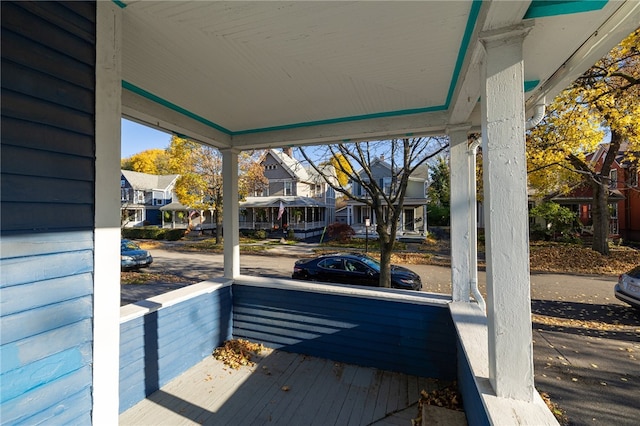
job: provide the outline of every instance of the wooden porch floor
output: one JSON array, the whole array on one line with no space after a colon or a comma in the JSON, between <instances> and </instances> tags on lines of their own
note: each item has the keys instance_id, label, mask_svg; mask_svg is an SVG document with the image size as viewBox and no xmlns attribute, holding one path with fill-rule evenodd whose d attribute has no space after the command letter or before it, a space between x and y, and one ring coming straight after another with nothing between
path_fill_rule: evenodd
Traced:
<instances>
[{"instance_id":1,"label":"wooden porch floor","mask_svg":"<svg viewBox=\"0 0 640 426\"><path fill-rule=\"evenodd\" d=\"M271 424L294 425L411 425L411 419L417 417L420 390L430 391L448 384L436 380L335 362L330 360L285 352L267 350L253 366L233 370L210 356L178 377L158 391L120 415L119 425L187 425L198 424L221 425L256 425Z\"/></svg>"}]
</instances>

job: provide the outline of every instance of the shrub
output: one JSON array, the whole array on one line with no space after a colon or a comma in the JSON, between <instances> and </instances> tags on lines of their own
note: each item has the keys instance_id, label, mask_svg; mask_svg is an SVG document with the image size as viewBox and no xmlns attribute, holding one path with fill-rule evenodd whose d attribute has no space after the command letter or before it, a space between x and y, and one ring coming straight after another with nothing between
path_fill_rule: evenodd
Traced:
<instances>
[{"instance_id":1,"label":"shrub","mask_svg":"<svg viewBox=\"0 0 640 426\"><path fill-rule=\"evenodd\" d=\"M295 233L293 229L289 229L287 233L287 238L291 240L295 239Z\"/></svg>"},{"instance_id":2,"label":"shrub","mask_svg":"<svg viewBox=\"0 0 640 426\"><path fill-rule=\"evenodd\" d=\"M267 232L264 230L260 229L255 231L254 236L257 239L266 239L267 237Z\"/></svg>"},{"instance_id":3,"label":"shrub","mask_svg":"<svg viewBox=\"0 0 640 426\"><path fill-rule=\"evenodd\" d=\"M450 208L436 204L430 203L427 208L427 215L430 226L449 226L450 216Z\"/></svg>"},{"instance_id":4,"label":"shrub","mask_svg":"<svg viewBox=\"0 0 640 426\"><path fill-rule=\"evenodd\" d=\"M184 237L185 233L185 229L168 229L163 233L162 237L157 239L164 239L170 241L175 241L179 240Z\"/></svg>"},{"instance_id":5,"label":"shrub","mask_svg":"<svg viewBox=\"0 0 640 426\"><path fill-rule=\"evenodd\" d=\"M158 236L164 233L163 229L156 227L135 227L133 228L126 228L122 229L122 235L124 238L137 239L158 239Z\"/></svg>"},{"instance_id":6,"label":"shrub","mask_svg":"<svg viewBox=\"0 0 640 426\"><path fill-rule=\"evenodd\" d=\"M137 227L133 228L124 228L120 231L123 238L134 239L146 239L163 240L175 241L180 239L184 236L185 230L183 229L164 229L156 227Z\"/></svg>"},{"instance_id":7,"label":"shrub","mask_svg":"<svg viewBox=\"0 0 640 426\"><path fill-rule=\"evenodd\" d=\"M334 239L340 242L346 242L350 240L355 234L355 232L352 227L344 223L335 222L331 224L327 227L327 233L329 237Z\"/></svg>"}]
</instances>

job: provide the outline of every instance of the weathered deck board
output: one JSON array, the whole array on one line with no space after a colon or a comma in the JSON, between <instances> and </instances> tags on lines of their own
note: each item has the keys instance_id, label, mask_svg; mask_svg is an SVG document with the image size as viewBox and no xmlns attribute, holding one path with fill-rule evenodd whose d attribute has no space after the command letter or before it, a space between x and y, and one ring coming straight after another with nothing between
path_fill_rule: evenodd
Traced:
<instances>
[{"instance_id":1,"label":"weathered deck board","mask_svg":"<svg viewBox=\"0 0 640 426\"><path fill-rule=\"evenodd\" d=\"M420 389L431 390L438 384L435 380L336 362L325 359L278 351L268 351L255 366L232 370L210 356L181 375L157 392L120 415L120 425L189 425L198 424L221 425L229 424L366 425L389 425L400 424L417 415L417 403Z\"/></svg>"}]
</instances>

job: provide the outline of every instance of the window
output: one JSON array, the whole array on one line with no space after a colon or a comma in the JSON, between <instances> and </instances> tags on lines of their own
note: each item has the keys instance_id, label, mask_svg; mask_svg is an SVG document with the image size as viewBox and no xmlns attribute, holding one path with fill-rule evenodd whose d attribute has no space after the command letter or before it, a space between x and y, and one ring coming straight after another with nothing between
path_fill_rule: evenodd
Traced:
<instances>
[{"instance_id":1,"label":"window","mask_svg":"<svg viewBox=\"0 0 640 426\"><path fill-rule=\"evenodd\" d=\"M369 268L362 263L354 260L348 259L346 259L345 262L346 270L352 272L366 273L369 269Z\"/></svg>"},{"instance_id":2,"label":"window","mask_svg":"<svg viewBox=\"0 0 640 426\"><path fill-rule=\"evenodd\" d=\"M629 170L630 175L629 178L629 186L632 187L638 187L638 176L639 172L637 168L634 167Z\"/></svg>"},{"instance_id":3,"label":"window","mask_svg":"<svg viewBox=\"0 0 640 426\"><path fill-rule=\"evenodd\" d=\"M143 191L135 191L134 196L134 202L138 204L144 204L145 202L145 195Z\"/></svg>"},{"instance_id":4,"label":"window","mask_svg":"<svg viewBox=\"0 0 640 426\"><path fill-rule=\"evenodd\" d=\"M617 171L616 169L612 169L610 172L610 182L609 187L612 188L616 188L617 186Z\"/></svg>"},{"instance_id":5,"label":"window","mask_svg":"<svg viewBox=\"0 0 640 426\"><path fill-rule=\"evenodd\" d=\"M340 270L344 270L342 259L328 258L330 259L325 259L321 261L318 265L322 268L327 269Z\"/></svg>"},{"instance_id":6,"label":"window","mask_svg":"<svg viewBox=\"0 0 640 426\"><path fill-rule=\"evenodd\" d=\"M284 194L285 196L289 196L293 195L293 182L289 181L285 182L284 183Z\"/></svg>"}]
</instances>

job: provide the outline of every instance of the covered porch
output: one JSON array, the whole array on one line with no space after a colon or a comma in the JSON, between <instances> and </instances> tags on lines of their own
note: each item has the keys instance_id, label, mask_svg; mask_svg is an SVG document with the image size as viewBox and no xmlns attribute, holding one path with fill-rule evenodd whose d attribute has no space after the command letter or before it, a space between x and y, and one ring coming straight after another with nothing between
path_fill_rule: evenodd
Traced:
<instances>
[{"instance_id":1,"label":"covered porch","mask_svg":"<svg viewBox=\"0 0 640 426\"><path fill-rule=\"evenodd\" d=\"M264 197L247 197L245 201L241 201L239 209L240 215L239 230L265 230L271 232L278 232L286 234L289 230L293 230L296 238L302 239L320 234L327 225L327 208L325 204L313 198L300 196L268 196Z\"/></svg>"},{"instance_id":2,"label":"covered porch","mask_svg":"<svg viewBox=\"0 0 640 426\"><path fill-rule=\"evenodd\" d=\"M152 302L140 319L121 323L121 342L130 341L125 333L146 331L135 370L127 364L129 351L120 350L120 411L145 398L210 353L213 346L230 337L249 338L275 349L424 377L457 379L471 424L555 424L555 420L534 388L529 289L525 129L543 115L545 99L551 98L633 29L631 16L638 16L639 6L632 3L604 4L576 9L573 1L557 9L547 9L535 2L468 1L443 4L427 2L408 3L404 9L392 4L291 3L288 15L269 3L225 9L216 4L180 6L179 11L157 4L133 3L112 14L124 18L124 37L122 110L123 115L219 148L223 156L224 228L231 231L224 240L224 278L202 294L175 304ZM336 288L241 276L239 270L240 205L238 198L238 156L242 150L275 146L324 144L448 133L451 147L451 185L452 295L407 295L392 291ZM246 27L260 30L241 32L235 45L220 44L215 61L199 65L218 70L220 81L249 84L240 70L245 63L231 51L252 57L265 69L283 69L297 84L289 87L280 72L264 75L251 100L202 95L190 89L209 87L211 82L166 85L147 72L151 63L175 71L147 36L157 29L193 48L194 58L204 58L198 51L234 29L234 13L246 17ZM381 29L372 23L380 16L394 16L397 22L371 37L391 42L390 51L402 52L401 69L430 69L428 86L418 74L407 75L401 97L363 83L367 80L389 81L400 69L387 72L366 62L380 51L373 45L363 50L357 34ZM478 142L483 148L488 297L486 304L477 291L475 157ZM210 331L189 340L199 343L198 351L180 342L184 334L203 333L203 328L185 325L175 340L163 338L163 316L169 326L170 309L184 310L181 317L203 319ZM316 12L324 16L330 28L339 16L360 16L343 37L332 41L310 30ZM310 96L320 78L330 83L321 87L332 102L316 103L317 110L299 108L287 100L302 86ZM337 63L321 55L322 66L311 65L317 60L304 54L308 37L319 50L340 51ZM221 30L202 27L202 34L183 31L182 25L212 25L200 16L218 16ZM428 16L446 17L447 28L435 24L430 35L423 20ZM339 76L344 72L364 84L345 89ZM428 31L407 40L407 33L391 29L410 26ZM267 206L269 224L280 211L280 202ZM416 58L442 58L441 68L436 69ZM553 37L555 55L548 55L547 37L562 32L562 37ZM141 55L148 58L144 68L128 61ZM153 371L151 383L147 375L128 375L127 371ZM436 53L444 48L452 53L446 59ZM408 55L406 48L422 50L421 55ZM607 33L608 43L590 35ZM166 359L160 342L167 342ZM439 41L425 46L424 39ZM218 99L213 105L201 99ZM365 98L372 103L362 110ZM219 63L234 64L220 69ZM183 16L174 22L175 12ZM481 139L469 139L480 132ZM267 13L269 20L257 19Z\"/></svg>"},{"instance_id":3,"label":"covered porch","mask_svg":"<svg viewBox=\"0 0 640 426\"><path fill-rule=\"evenodd\" d=\"M555 424L534 386L529 288L525 131L541 113L543 105L636 28L640 18L640 3L633 1L284 2L124 2L2 2L3 50L3 121L2 356L2 416L6 422L117 424L121 414L208 357L225 338L242 337L262 342L270 348L420 377L456 378L470 424ZM400 290L345 288L240 276L238 157L242 151L272 147L316 145L448 134L451 148L451 295L404 294ZM120 124L123 117L218 148L223 155L224 207L224 276L121 308L119 279L120 201ZM468 135L481 133L488 298L485 305L476 288L475 148ZM174 406L180 416L194 407L211 413L212 406L196 401L180 401ZM27 205L40 202L54 213L36 216ZM268 401L246 401L251 410ZM57 228L58 214L66 220Z\"/></svg>"}]
</instances>

